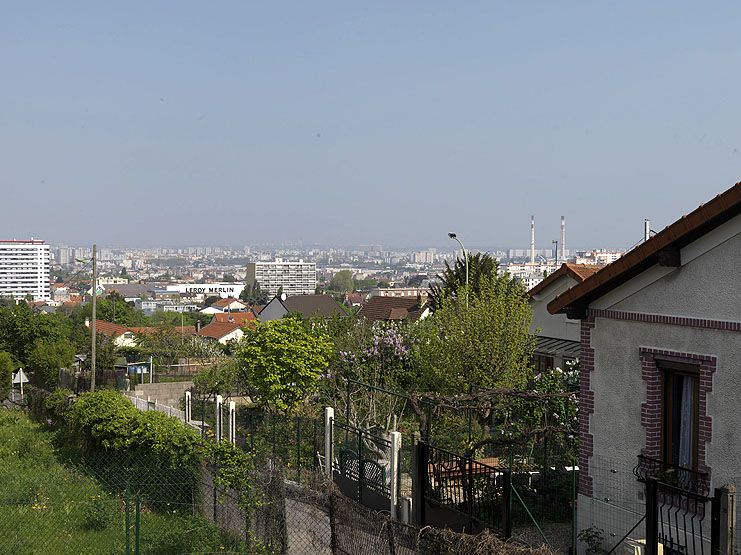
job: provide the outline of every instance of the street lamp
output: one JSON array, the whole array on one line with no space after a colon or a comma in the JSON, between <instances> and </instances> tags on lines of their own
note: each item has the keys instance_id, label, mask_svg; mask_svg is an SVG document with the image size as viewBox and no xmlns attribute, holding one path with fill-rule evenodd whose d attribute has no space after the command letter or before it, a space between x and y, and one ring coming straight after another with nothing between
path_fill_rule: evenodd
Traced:
<instances>
[{"instance_id":1,"label":"street lamp","mask_svg":"<svg viewBox=\"0 0 741 555\"><path fill-rule=\"evenodd\" d=\"M466 250L463 244L457 236L456 233L450 232L449 231L448 235L451 239L455 240L461 247L465 263L465 281L466 289L468 290L469 279L468 260Z\"/></svg>"}]
</instances>

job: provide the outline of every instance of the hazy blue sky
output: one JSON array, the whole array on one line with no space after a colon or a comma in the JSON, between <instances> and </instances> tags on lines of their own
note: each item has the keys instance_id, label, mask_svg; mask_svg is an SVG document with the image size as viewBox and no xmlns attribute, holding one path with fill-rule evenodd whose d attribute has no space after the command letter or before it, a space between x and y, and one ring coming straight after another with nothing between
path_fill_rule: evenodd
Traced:
<instances>
[{"instance_id":1,"label":"hazy blue sky","mask_svg":"<svg viewBox=\"0 0 741 555\"><path fill-rule=\"evenodd\" d=\"M361 2L97 2L20 2L4 6L0 15L0 189L3 201L0 238L33 236L55 242L119 245L235 244L299 240L337 244L440 245L452 229L468 244L528 246L530 215L535 213L541 249L558 236L559 215L566 216L568 246L628 246L640 238L643 218L651 217L657 230L741 179L741 4L737 2L497 2L371 1Z\"/></svg>"}]
</instances>

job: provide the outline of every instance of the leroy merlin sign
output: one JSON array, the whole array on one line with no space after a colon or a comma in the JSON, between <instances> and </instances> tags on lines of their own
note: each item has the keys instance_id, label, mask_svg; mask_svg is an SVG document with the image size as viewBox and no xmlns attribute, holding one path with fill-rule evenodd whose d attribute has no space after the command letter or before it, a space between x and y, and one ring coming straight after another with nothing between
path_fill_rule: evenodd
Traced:
<instances>
[{"instance_id":1,"label":"leroy merlin sign","mask_svg":"<svg viewBox=\"0 0 741 555\"><path fill-rule=\"evenodd\" d=\"M167 286L168 291L178 292L183 294L190 295L219 296L223 298L230 297L238 297L244 288L244 284L238 283L217 283L213 284L176 284Z\"/></svg>"}]
</instances>

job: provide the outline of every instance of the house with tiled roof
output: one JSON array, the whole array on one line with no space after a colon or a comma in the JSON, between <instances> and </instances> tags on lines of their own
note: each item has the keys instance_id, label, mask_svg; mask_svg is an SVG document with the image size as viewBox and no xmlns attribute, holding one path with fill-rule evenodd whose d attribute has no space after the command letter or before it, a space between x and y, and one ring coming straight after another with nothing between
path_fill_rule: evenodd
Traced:
<instances>
[{"instance_id":1,"label":"house with tiled roof","mask_svg":"<svg viewBox=\"0 0 741 555\"><path fill-rule=\"evenodd\" d=\"M581 352L579 407L578 529L601 528L609 542L603 548L626 551L615 543L624 537L639 545L649 531L643 518L659 518L663 524L655 537L671 553L710 552L709 526L699 527L698 523L711 521L711 495L728 484L741 485L741 300L741 184L737 184L641 243L622 257L557 296L547 304L550 313L579 321ZM634 473L646 483L657 484L655 496L633 477ZM658 506L647 512L646 498L657 499ZM741 528L741 517L734 524Z\"/></svg>"},{"instance_id":2,"label":"house with tiled roof","mask_svg":"<svg viewBox=\"0 0 741 555\"><path fill-rule=\"evenodd\" d=\"M364 304L358 312L358 316L361 316L371 321L406 321L413 322L427 317L430 313L430 307L425 297L403 297L381 296L373 296Z\"/></svg>"},{"instance_id":3,"label":"house with tiled roof","mask_svg":"<svg viewBox=\"0 0 741 555\"><path fill-rule=\"evenodd\" d=\"M231 323L235 323L242 326L257 319L255 315L251 310L246 312L227 312L217 313L213 315L212 324L217 322L222 323L226 322Z\"/></svg>"},{"instance_id":4,"label":"house with tiled roof","mask_svg":"<svg viewBox=\"0 0 741 555\"><path fill-rule=\"evenodd\" d=\"M203 327L197 334L202 337L214 340L222 344L226 344L232 341L238 341L243 337L244 333L241 325L235 322L220 322L214 321Z\"/></svg>"},{"instance_id":5,"label":"house with tiled roof","mask_svg":"<svg viewBox=\"0 0 741 555\"><path fill-rule=\"evenodd\" d=\"M211 306L218 309L222 311L230 311L235 312L248 310L248 304L238 299L230 297L225 298L221 298L214 302Z\"/></svg>"},{"instance_id":6,"label":"house with tiled roof","mask_svg":"<svg viewBox=\"0 0 741 555\"><path fill-rule=\"evenodd\" d=\"M282 298L277 296L272 299L268 304L263 307L258 316L261 321L267 321L279 319L290 313L297 314L304 318L329 318L335 316L344 316L347 314L341 306L329 295L315 294L308 295L296 295L288 297L284 295Z\"/></svg>"},{"instance_id":7,"label":"house with tiled roof","mask_svg":"<svg viewBox=\"0 0 741 555\"><path fill-rule=\"evenodd\" d=\"M533 315L530 332L537 336L534 354L534 365L537 372L550 368L564 368L567 361L578 359L580 352L580 322L561 314L553 315L548 312L547 306L555 297L586 279L599 270L602 266L585 265L569 263L565 263L527 292Z\"/></svg>"},{"instance_id":8,"label":"house with tiled roof","mask_svg":"<svg viewBox=\"0 0 741 555\"><path fill-rule=\"evenodd\" d=\"M104 336L110 338L117 347L132 347L138 344L137 335L153 335L171 328L151 327L130 327L98 319L96 319L96 333ZM193 326L171 327L172 333L185 337L190 337L196 334L196 328ZM90 321L86 319L85 326L90 328Z\"/></svg>"}]
</instances>

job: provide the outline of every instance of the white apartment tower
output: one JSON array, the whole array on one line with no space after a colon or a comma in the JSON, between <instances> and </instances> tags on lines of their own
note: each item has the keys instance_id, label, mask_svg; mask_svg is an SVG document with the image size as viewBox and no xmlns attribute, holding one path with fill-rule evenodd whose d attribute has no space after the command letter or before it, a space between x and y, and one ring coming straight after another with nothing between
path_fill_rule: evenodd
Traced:
<instances>
[{"instance_id":1,"label":"white apartment tower","mask_svg":"<svg viewBox=\"0 0 741 555\"><path fill-rule=\"evenodd\" d=\"M10 297L16 299L23 299L30 294L34 300L50 300L50 247L43 241L30 239L32 240L0 240L0 297Z\"/></svg>"},{"instance_id":2,"label":"white apartment tower","mask_svg":"<svg viewBox=\"0 0 741 555\"><path fill-rule=\"evenodd\" d=\"M316 264L302 261L286 261L277 257L274 262L252 262L247 264L246 271L246 286L252 286L256 280L261 289L271 295L276 295L281 286L284 294L289 295L315 294L317 281L316 276Z\"/></svg>"}]
</instances>

